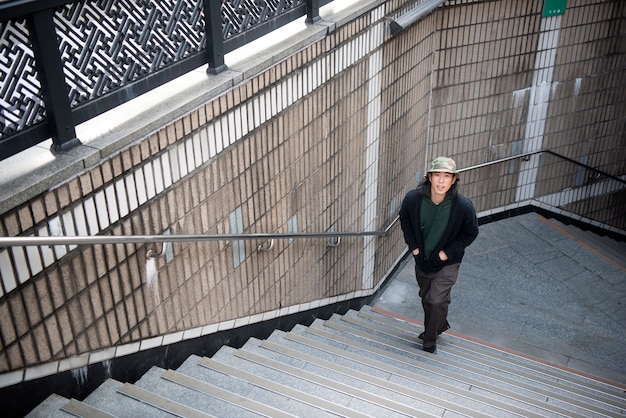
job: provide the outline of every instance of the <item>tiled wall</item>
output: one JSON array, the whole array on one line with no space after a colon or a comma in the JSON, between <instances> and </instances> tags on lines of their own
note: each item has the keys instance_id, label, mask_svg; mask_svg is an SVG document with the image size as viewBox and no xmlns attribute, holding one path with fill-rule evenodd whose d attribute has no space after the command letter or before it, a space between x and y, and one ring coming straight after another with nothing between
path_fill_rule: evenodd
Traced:
<instances>
[{"instance_id":1,"label":"tiled wall","mask_svg":"<svg viewBox=\"0 0 626 418\"><path fill-rule=\"evenodd\" d=\"M452 1L392 39L386 21L409 4L399 1L373 2L373 8L331 31L328 35L118 153L1 216L0 235L87 235L208 234L382 230L395 219L402 197L422 178L426 162L435 155L450 155L463 167L518 153L537 144L536 137L556 148L573 121L565 122L572 107L586 103L566 104L584 93L597 114L607 115L602 142L615 143L625 100L615 92L624 80L624 51L605 59L604 74L591 64L593 54L568 61L555 51L610 37L624 9L618 0L587 6L569 1L575 16L541 17L542 0ZM146 259L146 250L160 251L160 245L141 244L1 248L0 253L0 387L144 350L373 293L405 251L397 224L387 237L343 238L338 248L327 247L325 239L279 239L270 252L257 252L258 241L169 242L163 259ZM506 173L473 181L470 176L462 179L462 190L484 211L516 201L517 178ZM550 108L533 108L532 93L549 90ZM614 144L590 153L593 159L616 161ZM578 157L589 152L582 137L562 151ZM607 87L596 79L611 80L613 95L606 107L598 103ZM604 28L582 36L574 27ZM485 194L485 181L492 184L500 193ZM528 134L539 125L544 135ZM617 102L618 111L606 111Z\"/></svg>"},{"instance_id":2,"label":"tiled wall","mask_svg":"<svg viewBox=\"0 0 626 418\"><path fill-rule=\"evenodd\" d=\"M428 146L430 155L452 155L460 167L468 167L529 152L548 149L616 176L622 176L626 170L626 148L624 144L623 127L626 120L626 87L623 26L626 3L618 1L568 1L565 14L542 17L544 1L459 1L449 2L438 20L438 46L432 92L431 129ZM580 168L570 163L540 154L523 161L518 160L477 170L461 177L461 190L472 199L479 213L483 215L528 204L543 195L550 195L551 205L606 223L610 227L625 229L624 216L617 220L615 196L603 215L598 199L588 197L585 202L576 201L576 194L569 195L560 191L580 185ZM607 184L604 190L598 190L597 195L609 192L613 184Z\"/></svg>"}]
</instances>

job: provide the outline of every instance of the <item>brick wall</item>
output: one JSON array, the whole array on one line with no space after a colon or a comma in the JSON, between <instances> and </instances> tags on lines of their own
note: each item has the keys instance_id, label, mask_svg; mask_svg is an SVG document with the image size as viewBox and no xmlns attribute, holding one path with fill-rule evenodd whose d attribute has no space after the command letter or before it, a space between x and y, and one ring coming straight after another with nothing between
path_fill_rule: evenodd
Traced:
<instances>
[{"instance_id":1,"label":"brick wall","mask_svg":"<svg viewBox=\"0 0 626 418\"><path fill-rule=\"evenodd\" d=\"M463 167L519 153L539 145L558 149L572 158L584 158L618 174L624 173L624 63L623 38L624 6L620 1L569 2L565 16L541 18L541 0L452 1L393 38L388 32L388 19L407 9L407 1L373 1L358 13L324 17L329 33L282 60L250 75L237 76L233 87L163 127L0 215L0 235L127 235L325 232L357 232L383 229L395 219L403 196L422 177L427 160L437 155L450 155ZM338 247L327 247L325 239L279 239L270 252L258 253L256 241L208 241L168 243L163 259L147 259L147 250L160 251L160 244L17 247L0 249L0 316L0 385L7 386L133 353L374 293L406 250L397 224L387 238L345 237ZM462 189L483 213L520 201L518 177L508 165L502 172L472 173L462 178ZM548 91L546 109L533 107L533 94ZM530 160L526 169L541 177L543 166Z\"/></svg>"}]
</instances>

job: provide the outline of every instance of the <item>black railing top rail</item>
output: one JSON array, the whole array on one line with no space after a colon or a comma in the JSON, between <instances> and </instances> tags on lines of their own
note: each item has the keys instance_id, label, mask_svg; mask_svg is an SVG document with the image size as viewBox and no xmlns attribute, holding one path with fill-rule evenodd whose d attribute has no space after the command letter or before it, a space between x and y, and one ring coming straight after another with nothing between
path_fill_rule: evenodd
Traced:
<instances>
[{"instance_id":1,"label":"black railing top rail","mask_svg":"<svg viewBox=\"0 0 626 418\"><path fill-rule=\"evenodd\" d=\"M80 144L75 127L79 124L207 64L209 73L216 74L225 70L225 54L304 16L309 24L319 20L319 9L333 0L265 0L250 2L235 0L164 0L133 5L118 1L95 2L83 0L0 0L0 79L7 80L6 87L0 90L0 161L51 138L53 152L62 152Z\"/></svg>"}]
</instances>

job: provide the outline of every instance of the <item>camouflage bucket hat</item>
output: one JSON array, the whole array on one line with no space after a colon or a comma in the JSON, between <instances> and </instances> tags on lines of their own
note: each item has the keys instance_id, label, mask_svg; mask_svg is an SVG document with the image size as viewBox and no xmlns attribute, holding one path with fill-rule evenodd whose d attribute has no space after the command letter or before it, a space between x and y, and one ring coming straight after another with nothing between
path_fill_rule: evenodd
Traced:
<instances>
[{"instance_id":1,"label":"camouflage bucket hat","mask_svg":"<svg viewBox=\"0 0 626 418\"><path fill-rule=\"evenodd\" d=\"M428 173L435 172L444 172L454 174L459 178L459 174L457 173L456 164L454 160L448 157L438 157L432 160L430 170L429 168Z\"/></svg>"}]
</instances>

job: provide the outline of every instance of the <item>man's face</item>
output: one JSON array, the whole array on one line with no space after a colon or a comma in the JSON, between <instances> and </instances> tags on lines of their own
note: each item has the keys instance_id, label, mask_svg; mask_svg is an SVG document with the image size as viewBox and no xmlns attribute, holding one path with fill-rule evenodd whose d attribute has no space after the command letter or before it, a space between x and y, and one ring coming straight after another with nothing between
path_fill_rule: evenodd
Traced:
<instances>
[{"instance_id":1,"label":"man's face","mask_svg":"<svg viewBox=\"0 0 626 418\"><path fill-rule=\"evenodd\" d=\"M429 177L431 184L431 196L432 200L438 202L442 200L451 187L456 181L456 177L454 174L442 172L433 172L429 173Z\"/></svg>"}]
</instances>

